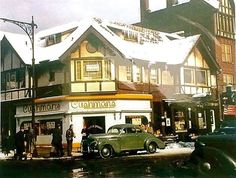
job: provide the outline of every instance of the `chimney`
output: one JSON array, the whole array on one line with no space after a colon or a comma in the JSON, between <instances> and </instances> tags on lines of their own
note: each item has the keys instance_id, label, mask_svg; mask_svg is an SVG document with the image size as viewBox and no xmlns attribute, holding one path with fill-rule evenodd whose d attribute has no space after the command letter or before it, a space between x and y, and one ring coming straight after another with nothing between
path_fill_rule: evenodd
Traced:
<instances>
[{"instance_id":1,"label":"chimney","mask_svg":"<svg viewBox=\"0 0 236 178\"><path fill-rule=\"evenodd\" d=\"M141 22L142 24L145 20L145 18L147 14L149 11L149 0L140 0L140 14Z\"/></svg>"},{"instance_id":2,"label":"chimney","mask_svg":"<svg viewBox=\"0 0 236 178\"><path fill-rule=\"evenodd\" d=\"M166 0L166 7L168 8L173 6L174 5L178 4L178 0Z\"/></svg>"}]
</instances>

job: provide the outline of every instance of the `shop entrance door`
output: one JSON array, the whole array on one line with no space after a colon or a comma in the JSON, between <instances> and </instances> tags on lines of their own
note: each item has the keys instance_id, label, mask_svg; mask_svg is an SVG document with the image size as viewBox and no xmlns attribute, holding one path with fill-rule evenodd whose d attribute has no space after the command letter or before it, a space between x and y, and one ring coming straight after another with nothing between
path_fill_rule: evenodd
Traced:
<instances>
[{"instance_id":1,"label":"shop entrance door","mask_svg":"<svg viewBox=\"0 0 236 178\"><path fill-rule=\"evenodd\" d=\"M94 116L92 117L84 117L83 120L84 118L84 123L86 126L87 127L88 133L93 134L105 133L105 116Z\"/></svg>"}]
</instances>

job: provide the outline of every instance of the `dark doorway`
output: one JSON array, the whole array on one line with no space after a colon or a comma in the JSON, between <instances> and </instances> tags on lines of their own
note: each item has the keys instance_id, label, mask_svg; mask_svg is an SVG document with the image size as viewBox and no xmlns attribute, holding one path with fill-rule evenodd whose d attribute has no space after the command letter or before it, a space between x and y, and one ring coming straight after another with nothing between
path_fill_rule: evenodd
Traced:
<instances>
[{"instance_id":1,"label":"dark doorway","mask_svg":"<svg viewBox=\"0 0 236 178\"><path fill-rule=\"evenodd\" d=\"M94 134L105 133L105 116L96 116L92 117L84 117L84 123L86 126L89 134Z\"/></svg>"}]
</instances>

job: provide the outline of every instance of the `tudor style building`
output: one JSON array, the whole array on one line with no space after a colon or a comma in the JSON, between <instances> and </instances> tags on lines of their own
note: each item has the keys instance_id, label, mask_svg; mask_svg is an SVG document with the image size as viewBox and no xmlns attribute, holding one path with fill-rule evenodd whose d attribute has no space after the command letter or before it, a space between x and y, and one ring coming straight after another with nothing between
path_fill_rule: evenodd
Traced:
<instances>
[{"instance_id":1,"label":"tudor style building","mask_svg":"<svg viewBox=\"0 0 236 178\"><path fill-rule=\"evenodd\" d=\"M16 104L21 101L25 101L30 102L31 94L31 90L30 69L31 59L26 55L31 51L24 51L21 47L31 43L26 36L17 34L4 33L4 36L1 32L0 36L1 40L1 101L1 120L0 143L4 143L2 145L3 147L14 148L14 137L16 125L15 115L16 113ZM14 39L19 39L19 42L16 44Z\"/></svg>"},{"instance_id":2,"label":"tudor style building","mask_svg":"<svg viewBox=\"0 0 236 178\"><path fill-rule=\"evenodd\" d=\"M51 142L51 132L55 125L61 124L64 136L67 128L73 122L76 136L74 143L74 148L79 148L83 125L89 127L95 124L99 126L104 133L111 125L122 123L131 123L139 125L153 122L155 130L160 129L164 118L166 127L163 133L186 134L193 131L205 132L214 130L215 124L210 121L208 114L217 123L215 116L218 112L216 97L216 75L219 68L214 59L208 51L199 35L190 36L185 38L175 34L161 32L122 23L104 21L100 19L86 19L86 20L57 27L36 33L36 47L35 47L37 95L35 111L35 119L37 130L37 145L48 146ZM31 124L31 104L26 95L24 99L19 98L15 100L8 98L16 112L7 118L2 117L5 123L10 120L15 122L17 131L22 124L27 129ZM31 53L25 39L21 40L16 37L14 41L10 41L11 35L4 34L1 42L8 41L11 45L7 47L5 43L1 44L2 51L7 49L19 54L24 50L26 56L19 56L22 61L27 60ZM202 103L197 97L204 93L208 94L211 101ZM185 97L178 105L168 105L175 99ZM26 88L31 88L29 72L25 72L25 78L29 82ZM2 65L9 60L6 54L1 56ZM19 50L16 46L19 41L24 43ZM12 55L11 62L17 62L17 58ZM1 110L7 104L3 100ZM10 134L5 131L2 137ZM196 102L191 102L194 95ZM6 91L2 89L2 97ZM65 143L65 136L62 141Z\"/></svg>"},{"instance_id":3,"label":"tudor style building","mask_svg":"<svg viewBox=\"0 0 236 178\"><path fill-rule=\"evenodd\" d=\"M183 36L187 36L197 34L201 34L202 38L206 46L211 54L219 65L221 69L217 77L217 83L219 94L219 99L222 95L222 93L226 91L226 85L232 85L234 89L236 86L236 80L235 43L235 5L234 0L209 0L211 1L203 0L167 0L166 3L167 7L156 11L150 12L148 4L148 0L140 0L141 12L141 21L139 25L143 27L150 28L156 30L164 31L172 33L173 32L177 32ZM222 109L220 116L223 116L223 111Z\"/></svg>"}]
</instances>

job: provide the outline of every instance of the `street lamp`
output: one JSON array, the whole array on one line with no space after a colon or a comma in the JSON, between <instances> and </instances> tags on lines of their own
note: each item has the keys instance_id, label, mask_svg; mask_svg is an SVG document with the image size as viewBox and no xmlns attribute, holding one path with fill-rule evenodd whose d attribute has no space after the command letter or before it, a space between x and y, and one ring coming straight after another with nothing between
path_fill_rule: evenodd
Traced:
<instances>
[{"instance_id":1,"label":"street lamp","mask_svg":"<svg viewBox=\"0 0 236 178\"><path fill-rule=\"evenodd\" d=\"M34 49L34 28L37 28L37 26L34 22L33 16L32 15L32 19L31 23L30 23L19 21L4 18L0 18L0 20L4 20L2 21L12 23L20 27L26 33L29 38L31 42L32 48L32 91L31 89L32 93L31 95L32 101L31 105L32 115L32 127L34 130L35 126L35 102L34 102L36 94L35 75L35 66Z\"/></svg>"}]
</instances>

